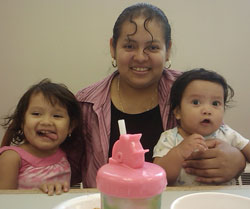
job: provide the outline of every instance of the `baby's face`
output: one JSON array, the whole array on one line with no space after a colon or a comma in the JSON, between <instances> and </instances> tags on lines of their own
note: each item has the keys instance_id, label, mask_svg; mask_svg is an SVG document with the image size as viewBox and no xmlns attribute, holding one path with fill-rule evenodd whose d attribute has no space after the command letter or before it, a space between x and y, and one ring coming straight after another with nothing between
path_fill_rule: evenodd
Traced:
<instances>
[{"instance_id":1,"label":"baby's face","mask_svg":"<svg viewBox=\"0 0 250 209\"><path fill-rule=\"evenodd\" d=\"M218 129L221 125L223 121L224 109L224 92L223 88L220 84L208 81L198 80L194 80L188 85L183 93L181 104L175 111L176 118L180 121L181 127L186 134L190 134L197 133L203 136L209 135Z\"/></svg>"}]
</instances>

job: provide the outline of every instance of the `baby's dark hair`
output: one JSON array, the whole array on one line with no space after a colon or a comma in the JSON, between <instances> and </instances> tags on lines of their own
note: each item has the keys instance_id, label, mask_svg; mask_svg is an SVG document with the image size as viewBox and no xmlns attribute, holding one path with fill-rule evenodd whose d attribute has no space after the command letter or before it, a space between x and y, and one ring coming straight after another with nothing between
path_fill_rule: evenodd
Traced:
<instances>
[{"instance_id":1,"label":"baby's dark hair","mask_svg":"<svg viewBox=\"0 0 250 209\"><path fill-rule=\"evenodd\" d=\"M180 106L183 94L186 88L192 81L197 80L201 80L213 82L218 84L222 86L224 91L224 108L229 107L229 103L231 102L234 95L234 91L230 85L228 85L226 80L222 76L217 73L213 71L206 70L202 68L199 68L191 70L185 72L177 78L173 85L171 89L170 98L170 111L172 114L175 108ZM173 113L172 116L173 118Z\"/></svg>"},{"instance_id":2,"label":"baby's dark hair","mask_svg":"<svg viewBox=\"0 0 250 209\"><path fill-rule=\"evenodd\" d=\"M70 126L74 127L70 138L69 137L62 143L62 146L66 146L67 143L70 143L70 139L74 139L74 138L82 136L82 115L80 106L73 93L63 84L59 84L53 83L48 79L44 79L36 84L30 87L20 99L13 114L4 118L4 122L2 126L7 129L2 142L1 146L7 146L11 144L15 144L17 145L23 142L25 138L22 128L24 122L25 114L28 108L31 96L36 95L34 94L42 93L45 98L49 103L53 105L58 104L66 108L70 119Z\"/></svg>"},{"instance_id":3,"label":"baby's dark hair","mask_svg":"<svg viewBox=\"0 0 250 209\"><path fill-rule=\"evenodd\" d=\"M113 40L112 44L115 50L116 48L117 42L119 37L120 37L122 27L124 22L128 21L135 25L135 30L133 34L127 34L128 38L132 35L136 34L137 30L137 25L135 21L133 19L141 16L145 17L144 26L145 30L151 35L153 42L153 37L149 30L147 29L146 25L147 23L155 18L157 21L161 26L163 30L166 48L167 49L169 48L171 39L171 28L168 20L166 16L162 10L155 6L147 3L137 3L124 9L117 19L114 26L113 31Z\"/></svg>"}]
</instances>

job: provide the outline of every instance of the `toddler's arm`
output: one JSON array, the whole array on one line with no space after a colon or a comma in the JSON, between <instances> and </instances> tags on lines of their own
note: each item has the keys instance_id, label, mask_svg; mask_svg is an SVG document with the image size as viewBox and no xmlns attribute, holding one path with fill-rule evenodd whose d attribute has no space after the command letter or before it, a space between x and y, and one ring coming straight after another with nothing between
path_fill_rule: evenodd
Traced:
<instances>
[{"instance_id":1,"label":"toddler's arm","mask_svg":"<svg viewBox=\"0 0 250 209\"><path fill-rule=\"evenodd\" d=\"M18 176L20 164L21 159L17 152L10 150L5 150L0 156L0 189L17 189L18 183Z\"/></svg>"},{"instance_id":2,"label":"toddler's arm","mask_svg":"<svg viewBox=\"0 0 250 209\"><path fill-rule=\"evenodd\" d=\"M43 192L48 194L50 196L54 195L54 193L58 195L62 194L64 192L68 192L69 190L69 185L67 181L63 182L55 182L45 183L40 186L41 191L43 191Z\"/></svg>"},{"instance_id":3,"label":"toddler's arm","mask_svg":"<svg viewBox=\"0 0 250 209\"><path fill-rule=\"evenodd\" d=\"M180 144L170 150L165 156L161 157L156 157L154 161L157 164L164 168L167 174L167 178L170 185L175 183L176 180L180 173L180 171L182 167L183 162L195 151L205 151L207 148L206 144L203 137L201 135L197 134L193 134L183 140Z\"/></svg>"}]
</instances>

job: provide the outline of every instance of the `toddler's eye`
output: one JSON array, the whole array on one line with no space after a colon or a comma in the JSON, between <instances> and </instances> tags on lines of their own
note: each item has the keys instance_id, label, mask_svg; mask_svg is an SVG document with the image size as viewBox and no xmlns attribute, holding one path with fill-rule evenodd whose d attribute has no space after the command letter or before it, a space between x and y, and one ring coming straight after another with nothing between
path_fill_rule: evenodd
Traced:
<instances>
[{"instance_id":1,"label":"toddler's eye","mask_svg":"<svg viewBox=\"0 0 250 209\"><path fill-rule=\"evenodd\" d=\"M199 100L196 99L192 101L192 104L196 105L200 104Z\"/></svg>"},{"instance_id":2,"label":"toddler's eye","mask_svg":"<svg viewBox=\"0 0 250 209\"><path fill-rule=\"evenodd\" d=\"M64 116L57 114L55 114L54 117L57 118L62 118Z\"/></svg>"},{"instance_id":3,"label":"toddler's eye","mask_svg":"<svg viewBox=\"0 0 250 209\"><path fill-rule=\"evenodd\" d=\"M38 112L32 112L31 115L36 116L42 115Z\"/></svg>"}]
</instances>

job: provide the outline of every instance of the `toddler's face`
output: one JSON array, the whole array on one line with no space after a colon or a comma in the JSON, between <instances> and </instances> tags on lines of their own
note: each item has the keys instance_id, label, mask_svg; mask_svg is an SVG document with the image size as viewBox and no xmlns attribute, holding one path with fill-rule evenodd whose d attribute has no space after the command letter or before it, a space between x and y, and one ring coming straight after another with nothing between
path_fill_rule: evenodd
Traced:
<instances>
[{"instance_id":1,"label":"toddler's face","mask_svg":"<svg viewBox=\"0 0 250 209\"><path fill-rule=\"evenodd\" d=\"M25 114L25 118L23 126L23 129L26 140L28 142L29 148L36 152L46 153L50 154L56 151L60 145L66 138L69 133L71 133L70 123L70 119L66 108L62 106L57 103L53 105L48 101L44 97L42 93L38 93L31 96L28 108Z\"/></svg>"},{"instance_id":2,"label":"toddler's face","mask_svg":"<svg viewBox=\"0 0 250 209\"><path fill-rule=\"evenodd\" d=\"M224 109L224 92L223 87L219 84L213 82L200 80L194 80L188 85L183 93L181 104L175 111L176 118L180 121L180 125L183 130L187 135L195 133L201 134L203 136L209 135L215 131L219 128L223 121Z\"/></svg>"}]
</instances>

